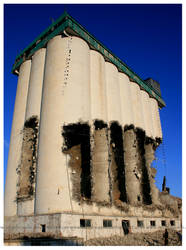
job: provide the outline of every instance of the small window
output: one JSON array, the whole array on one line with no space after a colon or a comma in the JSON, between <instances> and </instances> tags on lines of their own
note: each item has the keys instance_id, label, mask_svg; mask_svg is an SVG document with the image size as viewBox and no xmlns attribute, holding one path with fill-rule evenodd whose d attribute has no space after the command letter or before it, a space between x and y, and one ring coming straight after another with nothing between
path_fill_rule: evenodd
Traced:
<instances>
[{"instance_id":1,"label":"small window","mask_svg":"<svg viewBox=\"0 0 186 250\"><path fill-rule=\"evenodd\" d=\"M103 220L103 227L112 227L112 220Z\"/></svg>"},{"instance_id":2,"label":"small window","mask_svg":"<svg viewBox=\"0 0 186 250\"><path fill-rule=\"evenodd\" d=\"M157 226L156 225L155 221L153 220L154 221L150 221L150 225L153 227Z\"/></svg>"},{"instance_id":3,"label":"small window","mask_svg":"<svg viewBox=\"0 0 186 250\"><path fill-rule=\"evenodd\" d=\"M162 220L161 223L162 226L166 226L166 221L164 220Z\"/></svg>"},{"instance_id":4,"label":"small window","mask_svg":"<svg viewBox=\"0 0 186 250\"><path fill-rule=\"evenodd\" d=\"M46 232L46 225L45 224L41 224L41 228L42 232Z\"/></svg>"},{"instance_id":5,"label":"small window","mask_svg":"<svg viewBox=\"0 0 186 250\"><path fill-rule=\"evenodd\" d=\"M175 226L175 221L173 220L171 220L170 223L171 226Z\"/></svg>"},{"instance_id":6,"label":"small window","mask_svg":"<svg viewBox=\"0 0 186 250\"><path fill-rule=\"evenodd\" d=\"M137 226L139 227L143 227L144 225L143 221L139 220L137 222Z\"/></svg>"},{"instance_id":7,"label":"small window","mask_svg":"<svg viewBox=\"0 0 186 250\"><path fill-rule=\"evenodd\" d=\"M91 227L91 220L87 219L80 219L80 227Z\"/></svg>"}]
</instances>

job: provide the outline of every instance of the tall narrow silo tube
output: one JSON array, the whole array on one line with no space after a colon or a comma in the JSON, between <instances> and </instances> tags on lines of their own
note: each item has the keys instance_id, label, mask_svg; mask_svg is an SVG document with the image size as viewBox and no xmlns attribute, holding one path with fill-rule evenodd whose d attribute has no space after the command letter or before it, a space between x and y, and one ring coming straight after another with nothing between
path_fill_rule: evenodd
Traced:
<instances>
[{"instance_id":1,"label":"tall narrow silo tube","mask_svg":"<svg viewBox=\"0 0 186 250\"><path fill-rule=\"evenodd\" d=\"M142 90L140 92L142 107L144 120L145 128L145 132L146 136L151 137L149 138L154 138L154 133L152 119L151 108L150 99L148 93Z\"/></svg>"},{"instance_id":2,"label":"tall narrow silo tube","mask_svg":"<svg viewBox=\"0 0 186 250\"><path fill-rule=\"evenodd\" d=\"M152 119L154 130L154 134L155 138L162 138L162 133L160 121L159 110L157 101L153 98L150 98L152 114Z\"/></svg>"},{"instance_id":3,"label":"tall narrow silo tube","mask_svg":"<svg viewBox=\"0 0 186 250\"><path fill-rule=\"evenodd\" d=\"M40 117L41 97L42 93L43 77L45 61L45 55L46 49L42 48L35 53L32 58L32 62L30 76L28 92L24 127L23 134L23 141L22 146L21 161L19 182L19 190L18 211L18 215L29 215L34 213L34 201L35 185L36 171L37 151L38 141L39 123ZM24 200L20 198L24 196Z\"/></svg>"},{"instance_id":4,"label":"tall narrow silo tube","mask_svg":"<svg viewBox=\"0 0 186 250\"><path fill-rule=\"evenodd\" d=\"M31 60L26 60L21 66L19 71L19 75L17 89L13 118L11 135L9 151L9 155L7 167L6 183L5 188L5 201L4 208L5 216L13 216L17 214L17 193L18 175L17 171L19 168L21 157L22 139L23 137L22 130L24 126L26 106L27 100L27 96L29 81L31 65Z\"/></svg>"},{"instance_id":5,"label":"tall narrow silo tube","mask_svg":"<svg viewBox=\"0 0 186 250\"><path fill-rule=\"evenodd\" d=\"M117 121L121 124L121 108L120 99L119 86L118 71L115 65L112 64L108 62L105 62L106 83L106 87L107 103L107 112L108 122Z\"/></svg>"},{"instance_id":6,"label":"tall narrow silo tube","mask_svg":"<svg viewBox=\"0 0 186 250\"><path fill-rule=\"evenodd\" d=\"M38 157L38 161L36 187L36 201L35 210L36 214L60 212L65 211L72 211L72 201L73 193L69 186L70 174L67 156L78 143L81 145L81 150L85 149L86 145L84 143L89 139L88 125L84 124L90 120L90 86L89 82L90 78L90 64L89 47L82 39L75 37L62 38L61 36L57 36L50 40L47 47L42 99ZM71 140L73 134L78 138L76 141ZM90 166L83 165L83 168ZM84 129L80 129L82 124ZM81 137L82 133L85 136Z\"/></svg>"},{"instance_id":7,"label":"tall narrow silo tube","mask_svg":"<svg viewBox=\"0 0 186 250\"><path fill-rule=\"evenodd\" d=\"M131 94L131 88L129 79L127 75L119 72L119 80L120 94L121 112L122 122L122 126L125 127L126 125L129 126L133 124L133 113L132 109Z\"/></svg>"},{"instance_id":8,"label":"tall narrow silo tube","mask_svg":"<svg viewBox=\"0 0 186 250\"><path fill-rule=\"evenodd\" d=\"M141 98L140 93L140 88L138 84L134 82L130 82L131 86L132 102L133 109L134 121L134 125L135 127L140 129L145 130L144 120L143 113Z\"/></svg>"}]
</instances>

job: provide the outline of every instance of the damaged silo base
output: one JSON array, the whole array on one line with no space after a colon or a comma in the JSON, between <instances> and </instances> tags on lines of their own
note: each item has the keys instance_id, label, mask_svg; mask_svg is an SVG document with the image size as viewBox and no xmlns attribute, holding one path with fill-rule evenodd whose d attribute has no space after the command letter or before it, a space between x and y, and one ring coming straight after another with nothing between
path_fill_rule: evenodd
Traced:
<instances>
[{"instance_id":1,"label":"damaged silo base","mask_svg":"<svg viewBox=\"0 0 186 250\"><path fill-rule=\"evenodd\" d=\"M154 232L160 230L163 232L166 228L172 230L181 231L181 225L180 212L176 213L172 211L167 203L167 207L159 208L151 205L149 206L139 207L129 206L127 212L121 211L115 207L110 208L102 207L102 210L98 206L94 208L94 213L92 210L92 205L82 204L83 214L76 212L68 213L46 214L45 215L5 217L5 224L4 237L6 245L44 245L48 244L55 245L83 245L86 240L102 237L110 237L114 235L122 238L125 234L123 227L123 221L129 221L129 233L141 233ZM167 195L166 198L168 200Z\"/></svg>"}]
</instances>

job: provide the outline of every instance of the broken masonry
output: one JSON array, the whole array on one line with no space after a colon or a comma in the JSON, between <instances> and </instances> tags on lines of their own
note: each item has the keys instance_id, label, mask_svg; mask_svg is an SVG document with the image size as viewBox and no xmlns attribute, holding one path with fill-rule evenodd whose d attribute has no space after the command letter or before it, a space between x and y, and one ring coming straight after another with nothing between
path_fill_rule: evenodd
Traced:
<instances>
[{"instance_id":1,"label":"broken masonry","mask_svg":"<svg viewBox=\"0 0 186 250\"><path fill-rule=\"evenodd\" d=\"M140 129L136 128L132 125L123 128L118 122L114 121L108 124L101 120L95 120L92 128L88 123L80 123L82 122L62 126L62 135L64 139L64 143L62 146L62 153L70 155L70 159L67 166L71 168L72 196L76 201L87 200L102 204L118 204L149 205L157 202L158 199L157 194L158 194L154 182L155 172L151 166L151 164L154 158L154 153L157 147L161 143L146 137L145 132Z\"/></svg>"}]
</instances>

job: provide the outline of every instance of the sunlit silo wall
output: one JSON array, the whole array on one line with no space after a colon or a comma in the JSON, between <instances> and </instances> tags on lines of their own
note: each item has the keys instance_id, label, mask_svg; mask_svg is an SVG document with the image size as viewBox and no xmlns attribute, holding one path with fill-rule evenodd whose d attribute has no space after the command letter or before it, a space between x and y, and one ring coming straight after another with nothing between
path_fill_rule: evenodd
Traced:
<instances>
[{"instance_id":1,"label":"sunlit silo wall","mask_svg":"<svg viewBox=\"0 0 186 250\"><path fill-rule=\"evenodd\" d=\"M104 205L105 212L110 207L120 208L126 204L141 206L145 204L160 204L158 189L154 184L155 171L151 168L151 164L154 159L154 153L162 138L158 102L127 75L119 70L113 63L106 60L100 52L92 49L86 41L79 37L68 35L56 35L46 45L35 52L30 59L22 63L20 68L10 146L6 185L5 212L7 216L20 215L47 214L73 211L82 213L82 203L85 211L99 211L97 205Z\"/></svg>"}]
</instances>

